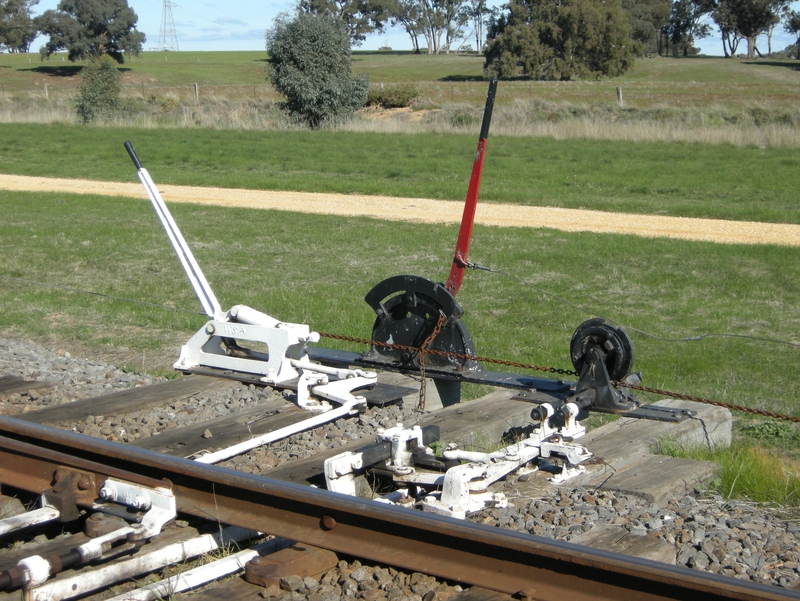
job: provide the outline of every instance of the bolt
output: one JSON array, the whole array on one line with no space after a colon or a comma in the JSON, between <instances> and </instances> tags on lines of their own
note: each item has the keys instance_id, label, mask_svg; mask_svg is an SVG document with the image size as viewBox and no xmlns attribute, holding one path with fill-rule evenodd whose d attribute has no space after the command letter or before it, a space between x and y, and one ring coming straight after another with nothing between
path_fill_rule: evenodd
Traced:
<instances>
[{"instance_id":1,"label":"bolt","mask_svg":"<svg viewBox=\"0 0 800 601\"><path fill-rule=\"evenodd\" d=\"M143 494L140 494L135 496L131 503L131 506L137 509L148 509L150 506L150 500L148 496Z\"/></svg>"},{"instance_id":2,"label":"bolt","mask_svg":"<svg viewBox=\"0 0 800 601\"><path fill-rule=\"evenodd\" d=\"M327 530L331 530L335 528L337 524L334 518L330 516L326 515L321 519L321 525L322 529Z\"/></svg>"},{"instance_id":3,"label":"bolt","mask_svg":"<svg viewBox=\"0 0 800 601\"><path fill-rule=\"evenodd\" d=\"M208 334L212 334L215 332L215 328L214 325L209 323L206 327L206 331Z\"/></svg>"},{"instance_id":4,"label":"bolt","mask_svg":"<svg viewBox=\"0 0 800 601\"><path fill-rule=\"evenodd\" d=\"M254 566L260 566L268 563L268 559L266 557L260 556L256 556L258 557L253 558L249 563Z\"/></svg>"},{"instance_id":5,"label":"bolt","mask_svg":"<svg viewBox=\"0 0 800 601\"><path fill-rule=\"evenodd\" d=\"M79 480L77 484L78 489L84 491L90 489L92 485L92 479L84 474Z\"/></svg>"},{"instance_id":6,"label":"bolt","mask_svg":"<svg viewBox=\"0 0 800 601\"><path fill-rule=\"evenodd\" d=\"M536 589L532 587L528 587L517 592L514 596L523 601L535 601Z\"/></svg>"}]
</instances>

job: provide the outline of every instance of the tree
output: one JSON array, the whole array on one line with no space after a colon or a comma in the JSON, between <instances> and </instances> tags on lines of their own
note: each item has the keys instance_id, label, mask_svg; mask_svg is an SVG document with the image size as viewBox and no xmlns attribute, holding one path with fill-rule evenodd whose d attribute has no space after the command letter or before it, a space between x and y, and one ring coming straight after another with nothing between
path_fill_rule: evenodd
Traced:
<instances>
[{"instance_id":1,"label":"tree","mask_svg":"<svg viewBox=\"0 0 800 601\"><path fill-rule=\"evenodd\" d=\"M712 14L721 30L725 27L734 31L740 37L747 40L748 47L747 58L752 60L757 52L756 45L756 38L763 33L767 33L773 27L779 23L779 15L789 4L788 0L715 0ZM723 15L719 21L717 15Z\"/></svg>"},{"instance_id":2,"label":"tree","mask_svg":"<svg viewBox=\"0 0 800 601\"><path fill-rule=\"evenodd\" d=\"M720 31L723 47L723 51L726 58L735 56L739 44L742 38L738 31L736 24L736 16L730 12L729 5L725 2L715 2L711 11L712 18L717 25Z\"/></svg>"},{"instance_id":3,"label":"tree","mask_svg":"<svg viewBox=\"0 0 800 601\"><path fill-rule=\"evenodd\" d=\"M31 14L33 6L37 4L40 0L0 0L0 49L6 48L11 52L27 52L31 43L38 34Z\"/></svg>"},{"instance_id":4,"label":"tree","mask_svg":"<svg viewBox=\"0 0 800 601\"><path fill-rule=\"evenodd\" d=\"M667 40L671 46L674 57L680 54L685 56L698 51L692 46L696 40L709 36L712 28L704 20L711 7L705 1L691 0L675 0L672 5L669 23L665 29Z\"/></svg>"},{"instance_id":5,"label":"tree","mask_svg":"<svg viewBox=\"0 0 800 601\"><path fill-rule=\"evenodd\" d=\"M460 28L465 24L466 16L461 9L466 0L416 0L418 8L419 22L421 32L426 41L429 54L449 53L452 42L463 33Z\"/></svg>"},{"instance_id":6,"label":"tree","mask_svg":"<svg viewBox=\"0 0 800 601\"><path fill-rule=\"evenodd\" d=\"M800 12L794 11L796 10L786 9L785 16L784 30L789 33L795 36L795 41L794 45L797 53L796 58L800 61Z\"/></svg>"},{"instance_id":7,"label":"tree","mask_svg":"<svg viewBox=\"0 0 800 601\"><path fill-rule=\"evenodd\" d=\"M342 20L345 24L346 32L352 44L358 46L362 44L368 34L375 32L382 32L390 16L391 0L300 0L299 6L302 11L312 13L325 14Z\"/></svg>"},{"instance_id":8,"label":"tree","mask_svg":"<svg viewBox=\"0 0 800 601\"><path fill-rule=\"evenodd\" d=\"M49 10L35 19L38 30L51 38L41 50L42 57L45 58L60 50L67 49L69 61L84 60L88 58L98 58L106 54L119 63L124 63L124 52L138 55L145 40L145 35L135 29L139 17L128 5L126 0L61 0L56 10Z\"/></svg>"},{"instance_id":9,"label":"tree","mask_svg":"<svg viewBox=\"0 0 800 601\"><path fill-rule=\"evenodd\" d=\"M659 34L662 28L669 22L671 0L622 0L622 6L629 15L630 22L631 38L640 42L645 53L660 53L659 40Z\"/></svg>"},{"instance_id":10,"label":"tree","mask_svg":"<svg viewBox=\"0 0 800 601\"><path fill-rule=\"evenodd\" d=\"M619 0L511 0L506 7L506 11L491 27L488 34L484 68L488 76L505 79L524 76L539 80L566 80L597 75L616 76L622 74L632 66L635 52L640 49L640 44L629 38L629 20Z\"/></svg>"},{"instance_id":11,"label":"tree","mask_svg":"<svg viewBox=\"0 0 800 601\"><path fill-rule=\"evenodd\" d=\"M391 11L392 24L402 26L411 37L415 50L419 52L419 46L417 40L420 35L425 38L428 54L449 53L455 41L462 38L464 34L463 27L470 21L470 15L465 6L468 0L394 0Z\"/></svg>"},{"instance_id":12,"label":"tree","mask_svg":"<svg viewBox=\"0 0 800 601\"><path fill-rule=\"evenodd\" d=\"M299 12L293 17L285 12L277 16L273 26L266 34L266 46L270 56L269 78L276 89L287 97L286 107L293 116L300 121L316 128L327 122L349 117L356 110L365 104L369 86L365 77L352 77L350 45L345 25L341 20L324 14Z\"/></svg>"},{"instance_id":13,"label":"tree","mask_svg":"<svg viewBox=\"0 0 800 601\"><path fill-rule=\"evenodd\" d=\"M407 32L411 39L413 48L416 54L420 54L420 49L418 39L421 34L420 13L419 6L415 0L397 0L391 10L391 22L392 26L401 26Z\"/></svg>"},{"instance_id":14,"label":"tree","mask_svg":"<svg viewBox=\"0 0 800 601\"><path fill-rule=\"evenodd\" d=\"M465 14L472 26L472 33L475 37L476 43L476 49L479 53L483 48L484 31L489 19L492 14L492 10L487 5L487 0L468 0L464 10Z\"/></svg>"},{"instance_id":15,"label":"tree","mask_svg":"<svg viewBox=\"0 0 800 601\"><path fill-rule=\"evenodd\" d=\"M81 71L82 82L79 88L76 103L76 108L78 115L84 123L90 123L99 119L113 117L119 110L119 99L121 87L121 77L114 61L109 55L104 55L99 58L91 60Z\"/></svg>"}]
</instances>

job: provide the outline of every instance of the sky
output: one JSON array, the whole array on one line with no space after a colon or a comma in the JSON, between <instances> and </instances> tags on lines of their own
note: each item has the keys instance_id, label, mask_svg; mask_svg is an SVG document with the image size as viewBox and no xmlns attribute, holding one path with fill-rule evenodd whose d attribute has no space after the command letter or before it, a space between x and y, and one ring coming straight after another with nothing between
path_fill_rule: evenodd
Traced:
<instances>
[{"instance_id":1,"label":"sky","mask_svg":"<svg viewBox=\"0 0 800 601\"><path fill-rule=\"evenodd\" d=\"M264 50L264 35L278 13L291 10L296 0L230 0L224 3L207 0L182 0L172 3L172 13L180 51L239 50ZM156 49L158 45L164 4L164 0L127 0L139 17L137 29L146 34L145 51ZM411 50L411 40L403 30L387 28L386 33L370 35L363 45L353 49L375 50L386 45L396 50ZM722 55L722 47L717 29L712 22L713 35L698 42L702 52L711 55ZM791 36L783 32L782 26L778 26L773 36L773 50L781 50L795 41ZM56 8L59 0L41 0L34 10L34 14L40 14L46 10ZM40 36L31 46L32 51L37 51L46 40ZM758 42L759 50L766 52L767 43L765 37ZM493 0L490 5L502 5L502 0ZM795 11L800 9L800 2L794 2ZM746 47L743 43L738 51L744 52Z\"/></svg>"}]
</instances>

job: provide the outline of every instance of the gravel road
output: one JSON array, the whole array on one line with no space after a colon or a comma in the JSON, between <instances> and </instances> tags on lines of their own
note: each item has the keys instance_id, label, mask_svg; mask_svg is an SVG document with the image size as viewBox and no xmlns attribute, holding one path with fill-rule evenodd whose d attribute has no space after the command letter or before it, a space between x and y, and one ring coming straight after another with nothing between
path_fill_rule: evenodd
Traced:
<instances>
[{"instance_id":1,"label":"gravel road","mask_svg":"<svg viewBox=\"0 0 800 601\"><path fill-rule=\"evenodd\" d=\"M504 227L549 228L565 231L588 231L600 233L628 234L658 238L662 237L733 244L765 244L787 246L800 246L800 225L656 216L482 202L477 206L476 223ZM437 223L460 223L464 202L391 197L268 191L163 185L158 187L165 201L249 208L283 210L346 216L362 216L385 220ZM146 198L143 187L138 183L126 183L4 175L0 175L0 190L60 192Z\"/></svg>"}]
</instances>

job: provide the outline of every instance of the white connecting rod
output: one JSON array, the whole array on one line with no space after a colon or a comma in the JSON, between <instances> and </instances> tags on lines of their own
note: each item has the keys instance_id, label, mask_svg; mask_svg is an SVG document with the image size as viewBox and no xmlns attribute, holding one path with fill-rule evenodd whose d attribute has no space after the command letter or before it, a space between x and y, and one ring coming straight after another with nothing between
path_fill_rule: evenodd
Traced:
<instances>
[{"instance_id":1,"label":"white connecting rod","mask_svg":"<svg viewBox=\"0 0 800 601\"><path fill-rule=\"evenodd\" d=\"M292 435L358 412L357 405L363 405L363 401L356 401L349 404L345 404L337 408L302 421L251 439L230 447L195 458L196 462L207 464L215 464L263 445L268 444Z\"/></svg>"},{"instance_id":2,"label":"white connecting rod","mask_svg":"<svg viewBox=\"0 0 800 601\"><path fill-rule=\"evenodd\" d=\"M138 575L161 569L169 565L185 562L190 558L215 551L232 542L236 542L257 536L257 532L234 528L226 528L221 534L206 534L196 538L179 543L172 544L150 553L144 552L122 562L103 565L92 571L83 571L76 575L47 582L33 588L29 597L32 601L60 601L89 593L109 586L114 583L127 580Z\"/></svg>"},{"instance_id":3,"label":"white connecting rod","mask_svg":"<svg viewBox=\"0 0 800 601\"><path fill-rule=\"evenodd\" d=\"M44 507L23 514L0 520L0 536L8 533L35 525L55 520L59 518L60 512L56 509L52 507Z\"/></svg>"}]
</instances>

